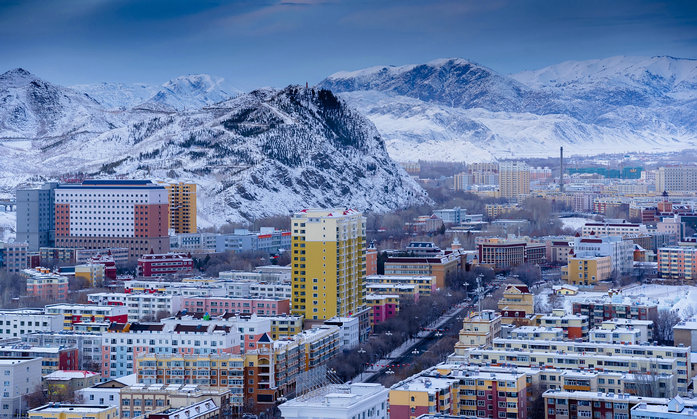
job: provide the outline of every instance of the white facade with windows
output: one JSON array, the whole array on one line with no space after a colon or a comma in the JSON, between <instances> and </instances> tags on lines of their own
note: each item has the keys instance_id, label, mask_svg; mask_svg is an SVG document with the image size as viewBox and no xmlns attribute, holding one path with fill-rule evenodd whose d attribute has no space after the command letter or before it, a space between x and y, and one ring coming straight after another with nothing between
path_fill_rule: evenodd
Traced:
<instances>
[{"instance_id":1,"label":"white facade with windows","mask_svg":"<svg viewBox=\"0 0 697 419\"><path fill-rule=\"evenodd\" d=\"M182 309L182 296L163 294L141 294L119 293L96 293L88 295L88 302L103 305L122 305L126 307L129 321L137 321L147 317L154 317L161 313L166 312L168 316Z\"/></svg>"},{"instance_id":2,"label":"white facade with windows","mask_svg":"<svg viewBox=\"0 0 697 419\"><path fill-rule=\"evenodd\" d=\"M19 310L0 310L0 339L11 338L20 338L28 334L38 332L54 332L63 330L63 316L55 314L45 314L43 310L17 309Z\"/></svg>"},{"instance_id":3,"label":"white facade with windows","mask_svg":"<svg viewBox=\"0 0 697 419\"><path fill-rule=\"evenodd\" d=\"M26 412L27 403L24 397L40 388L42 376L42 358L6 358L4 357L0 359L0 388L2 391L0 399L0 418L9 418L20 417L21 413Z\"/></svg>"}]
</instances>

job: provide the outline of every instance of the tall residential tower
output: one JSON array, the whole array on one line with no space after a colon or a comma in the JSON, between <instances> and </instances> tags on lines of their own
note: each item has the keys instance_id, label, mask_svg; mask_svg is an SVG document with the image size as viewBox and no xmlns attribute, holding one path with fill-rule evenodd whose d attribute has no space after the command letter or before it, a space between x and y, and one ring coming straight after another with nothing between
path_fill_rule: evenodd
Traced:
<instances>
[{"instance_id":1,"label":"tall residential tower","mask_svg":"<svg viewBox=\"0 0 697 419\"><path fill-rule=\"evenodd\" d=\"M359 211L338 209L307 209L296 213L292 218L292 273L293 313L304 315L306 320L323 320L338 316L350 316L364 305L363 283L366 275L366 235L365 230L366 220Z\"/></svg>"}]
</instances>

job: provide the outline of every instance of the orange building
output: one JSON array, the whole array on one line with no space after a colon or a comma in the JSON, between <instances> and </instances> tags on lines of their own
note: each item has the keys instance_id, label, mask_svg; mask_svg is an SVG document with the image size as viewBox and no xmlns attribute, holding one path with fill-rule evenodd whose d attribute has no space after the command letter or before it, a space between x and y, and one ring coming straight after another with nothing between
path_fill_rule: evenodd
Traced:
<instances>
[{"instance_id":1,"label":"orange building","mask_svg":"<svg viewBox=\"0 0 697 419\"><path fill-rule=\"evenodd\" d=\"M378 252L375 246L372 242L366 250L366 275L377 275L377 260Z\"/></svg>"}]
</instances>

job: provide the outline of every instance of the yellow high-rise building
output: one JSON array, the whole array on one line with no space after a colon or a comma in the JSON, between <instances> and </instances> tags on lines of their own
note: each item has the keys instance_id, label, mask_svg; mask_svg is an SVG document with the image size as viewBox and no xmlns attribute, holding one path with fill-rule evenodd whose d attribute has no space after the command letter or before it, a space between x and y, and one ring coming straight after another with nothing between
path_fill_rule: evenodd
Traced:
<instances>
[{"instance_id":1,"label":"yellow high-rise building","mask_svg":"<svg viewBox=\"0 0 697 419\"><path fill-rule=\"evenodd\" d=\"M304 315L306 320L323 320L338 316L348 317L364 305L365 294L363 284L366 274L366 246L365 219L359 211L341 209L308 209L296 213L292 218L292 270L293 314Z\"/></svg>"},{"instance_id":2,"label":"yellow high-rise building","mask_svg":"<svg viewBox=\"0 0 697 419\"><path fill-rule=\"evenodd\" d=\"M517 161L510 161L499 163L499 188L501 197L513 199L517 201L530 194L530 171L529 167L526 163Z\"/></svg>"},{"instance_id":3,"label":"yellow high-rise building","mask_svg":"<svg viewBox=\"0 0 697 419\"><path fill-rule=\"evenodd\" d=\"M170 213L169 222L169 228L174 230L176 234L189 233L197 233L197 184L180 182L178 183L163 183L168 192Z\"/></svg>"}]
</instances>

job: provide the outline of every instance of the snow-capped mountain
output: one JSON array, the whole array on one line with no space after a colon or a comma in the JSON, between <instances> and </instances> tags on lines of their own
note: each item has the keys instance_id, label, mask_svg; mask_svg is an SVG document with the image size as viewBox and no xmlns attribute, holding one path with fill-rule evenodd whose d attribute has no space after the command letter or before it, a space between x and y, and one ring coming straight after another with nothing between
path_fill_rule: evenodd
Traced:
<instances>
[{"instance_id":1,"label":"snow-capped mountain","mask_svg":"<svg viewBox=\"0 0 697 419\"><path fill-rule=\"evenodd\" d=\"M110 110L125 110L130 109L147 101L157 94L161 87L159 86L142 83L131 83L133 84L121 83L104 82L93 84L84 84L69 86L73 89L85 93L98 102L103 107Z\"/></svg>"},{"instance_id":2,"label":"snow-capped mountain","mask_svg":"<svg viewBox=\"0 0 697 419\"><path fill-rule=\"evenodd\" d=\"M45 136L42 130L27 130L23 142L0 134L0 185L52 178L67 172L81 171L96 177L121 176L191 181L199 185L199 225L219 225L225 222L283 214L306 207L344 206L383 211L429 201L426 193L388 156L383 142L374 125L326 90L291 87L281 90L259 90L192 111L161 113L136 108L122 112L107 111L88 95L47 83L25 72L5 75L0 90L12 98L18 97L23 100L5 101L0 104L0 122L16 108L3 105L20 103L30 111L36 126L50 126L49 116L78 114L89 111L97 121L105 115L118 114L120 125L102 126L102 131L61 132L59 137ZM49 90L51 101L35 99L33 82Z\"/></svg>"},{"instance_id":3,"label":"snow-capped mountain","mask_svg":"<svg viewBox=\"0 0 697 419\"><path fill-rule=\"evenodd\" d=\"M109 83L85 84L72 86L73 89L86 93L105 108L111 110L126 110L135 109L159 112L172 112L193 110L232 98L242 93L240 90L228 84L223 78L211 76L207 74L195 74L174 78L159 86L140 83L129 84L119 83Z\"/></svg>"},{"instance_id":4,"label":"snow-capped mountain","mask_svg":"<svg viewBox=\"0 0 697 419\"><path fill-rule=\"evenodd\" d=\"M615 57L610 59L565 63L536 71L507 76L462 59L441 59L424 64L395 67L377 67L351 72L339 72L322 81L319 86L333 89L375 123L384 138L391 156L399 161L427 159L458 161L479 161L499 157L526 157L555 155L562 144L569 153L589 155L611 152L675 150L697 146L697 61L667 57Z\"/></svg>"},{"instance_id":5,"label":"snow-capped mountain","mask_svg":"<svg viewBox=\"0 0 697 419\"><path fill-rule=\"evenodd\" d=\"M54 138L91 132L102 132L118 125L118 118L104 112L99 103L88 95L76 90L55 85L40 79L24 69L18 68L0 75L0 139L23 140L41 138Z\"/></svg>"},{"instance_id":6,"label":"snow-capped mountain","mask_svg":"<svg viewBox=\"0 0 697 419\"><path fill-rule=\"evenodd\" d=\"M175 111L182 111L196 109L232 98L240 94L240 91L231 87L229 88L224 85L224 79L212 77L206 74L198 74L178 77L163 84L159 90L148 100L134 107L137 109L141 109L170 112Z\"/></svg>"}]
</instances>

